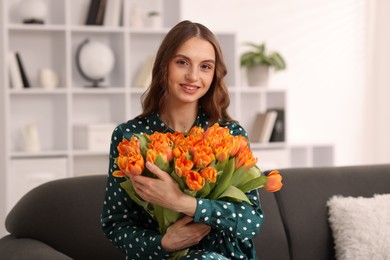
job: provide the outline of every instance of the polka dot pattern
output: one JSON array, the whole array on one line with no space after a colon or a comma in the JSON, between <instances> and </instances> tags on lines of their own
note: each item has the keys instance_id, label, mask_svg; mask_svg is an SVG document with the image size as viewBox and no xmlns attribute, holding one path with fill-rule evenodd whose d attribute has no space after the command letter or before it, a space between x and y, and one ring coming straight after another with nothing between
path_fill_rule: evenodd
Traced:
<instances>
[{"instance_id":1,"label":"polka dot pattern","mask_svg":"<svg viewBox=\"0 0 390 260\"><path fill-rule=\"evenodd\" d=\"M116 147L123 138L129 139L134 133L142 133L151 134L156 131L161 132L175 132L161 121L157 112L145 117L135 118L119 125L112 133L109 163L109 172L106 189L106 193L101 216L102 228L108 239L120 249L126 253L128 259L167 259L171 256L161 246L162 235L158 233L158 225L145 210L132 201L120 186L122 179L113 177L112 173L116 168L114 161L118 154ZM201 222L211 226L212 230L198 245L191 247L189 254L181 259L256 259L256 253L251 239L259 232L263 219L263 214L259 203L257 190L248 193L247 195L253 206L246 203L236 203L203 199L197 199L198 204L194 218L194 222ZM209 124L209 118L200 109L194 125L206 128ZM245 130L237 123L233 122L226 125L233 135L242 135L247 137Z\"/></svg>"}]
</instances>

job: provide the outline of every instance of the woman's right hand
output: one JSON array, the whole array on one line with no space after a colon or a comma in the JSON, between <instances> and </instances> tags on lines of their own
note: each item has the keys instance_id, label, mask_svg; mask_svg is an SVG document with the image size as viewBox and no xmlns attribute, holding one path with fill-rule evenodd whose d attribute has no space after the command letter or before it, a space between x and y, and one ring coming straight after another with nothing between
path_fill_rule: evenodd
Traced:
<instances>
[{"instance_id":1,"label":"woman's right hand","mask_svg":"<svg viewBox=\"0 0 390 260\"><path fill-rule=\"evenodd\" d=\"M202 223L191 223L193 218L185 216L169 227L166 232L162 239L161 243L163 248L168 252L173 252L190 247L199 243L203 237L204 237L210 232L211 228L210 226Z\"/></svg>"}]
</instances>

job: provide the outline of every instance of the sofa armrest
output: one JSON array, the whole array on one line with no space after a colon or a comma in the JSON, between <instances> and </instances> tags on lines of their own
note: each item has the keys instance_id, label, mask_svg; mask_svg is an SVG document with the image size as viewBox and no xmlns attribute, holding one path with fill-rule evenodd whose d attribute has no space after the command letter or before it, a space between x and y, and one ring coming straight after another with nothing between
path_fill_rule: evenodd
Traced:
<instances>
[{"instance_id":1,"label":"sofa armrest","mask_svg":"<svg viewBox=\"0 0 390 260\"><path fill-rule=\"evenodd\" d=\"M31 260L71 260L71 258L58 251L46 244L37 240L25 238L16 238L12 235L8 235L0 239L0 256L5 259Z\"/></svg>"}]
</instances>

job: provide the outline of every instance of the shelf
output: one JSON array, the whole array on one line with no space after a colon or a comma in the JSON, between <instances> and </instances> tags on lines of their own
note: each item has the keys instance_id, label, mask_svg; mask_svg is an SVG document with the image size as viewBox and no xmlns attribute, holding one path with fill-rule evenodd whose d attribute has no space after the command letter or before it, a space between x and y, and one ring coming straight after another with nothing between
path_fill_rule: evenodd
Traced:
<instances>
[{"instance_id":1,"label":"shelf","mask_svg":"<svg viewBox=\"0 0 390 260\"><path fill-rule=\"evenodd\" d=\"M44 158L61 157L65 157L68 155L68 151L66 150L52 150L54 151L50 151L30 152L11 152L10 156L11 156L12 159L27 158Z\"/></svg>"},{"instance_id":2,"label":"shelf","mask_svg":"<svg viewBox=\"0 0 390 260\"><path fill-rule=\"evenodd\" d=\"M67 90L64 88L49 89L35 88L26 88L24 89L10 89L10 94L17 96L18 95L62 95L67 93Z\"/></svg>"},{"instance_id":3,"label":"shelf","mask_svg":"<svg viewBox=\"0 0 390 260\"><path fill-rule=\"evenodd\" d=\"M124 94L126 93L126 89L123 87L106 87L90 88L92 87L87 88L83 88L79 87L81 88L76 88L72 89L72 93L75 94L86 95L95 94L99 95L100 94L104 95L109 94Z\"/></svg>"},{"instance_id":4,"label":"shelf","mask_svg":"<svg viewBox=\"0 0 390 260\"><path fill-rule=\"evenodd\" d=\"M108 152L108 151L109 146L107 149L107 152L99 151L82 150L74 150L73 152L73 156L81 157L98 156L103 156L107 157L109 155Z\"/></svg>"},{"instance_id":5,"label":"shelf","mask_svg":"<svg viewBox=\"0 0 390 260\"><path fill-rule=\"evenodd\" d=\"M53 31L57 31L61 32L66 30L66 26L62 25L44 24L12 24L10 25L9 26L9 30L12 31Z\"/></svg>"}]
</instances>

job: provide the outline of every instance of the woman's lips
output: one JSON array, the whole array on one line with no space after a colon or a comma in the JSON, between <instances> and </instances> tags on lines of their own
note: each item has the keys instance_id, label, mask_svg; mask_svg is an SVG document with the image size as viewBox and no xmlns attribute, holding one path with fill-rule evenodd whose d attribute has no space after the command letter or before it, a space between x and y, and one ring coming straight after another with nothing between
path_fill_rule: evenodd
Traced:
<instances>
[{"instance_id":1,"label":"woman's lips","mask_svg":"<svg viewBox=\"0 0 390 260\"><path fill-rule=\"evenodd\" d=\"M195 93L200 87L195 85L184 84L180 84L180 85L184 91L185 92L191 94Z\"/></svg>"}]
</instances>

